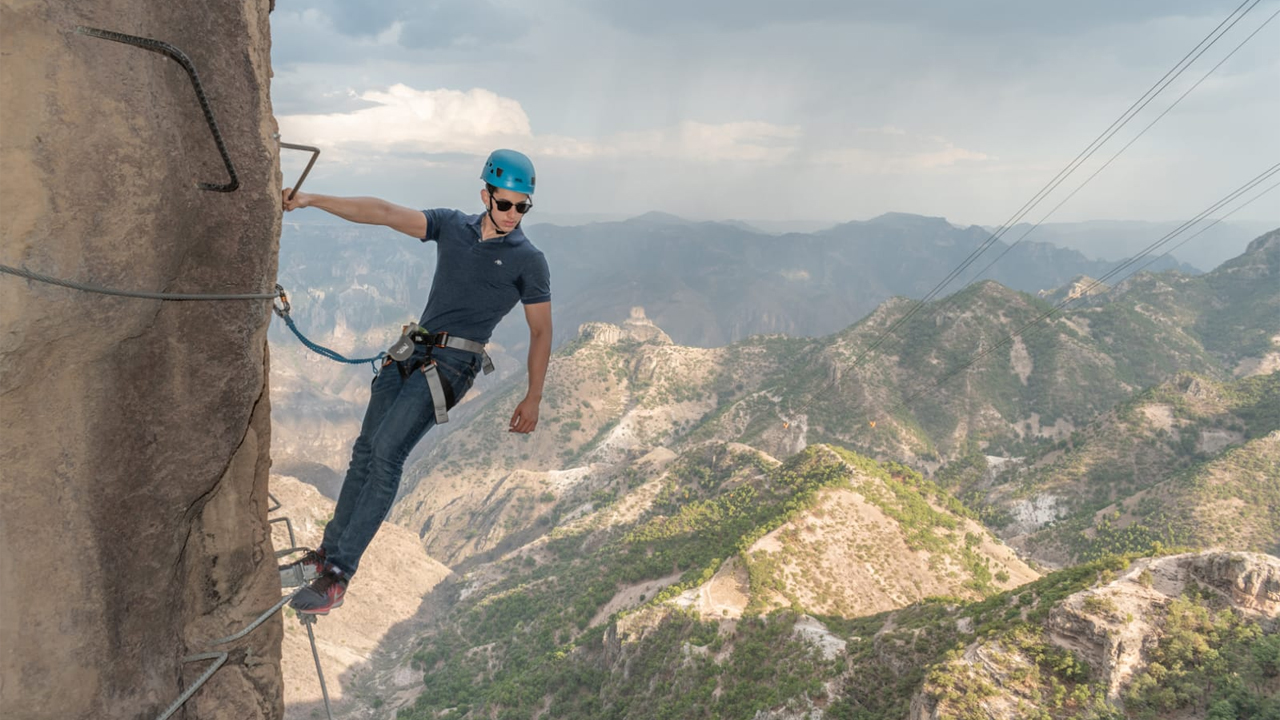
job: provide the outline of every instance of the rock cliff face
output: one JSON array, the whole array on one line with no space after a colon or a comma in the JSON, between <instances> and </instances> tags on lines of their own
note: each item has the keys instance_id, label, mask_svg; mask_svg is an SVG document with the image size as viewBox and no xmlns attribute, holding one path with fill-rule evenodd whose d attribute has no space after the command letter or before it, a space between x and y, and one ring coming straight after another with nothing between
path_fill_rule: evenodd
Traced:
<instances>
[{"instance_id":1,"label":"rock cliff face","mask_svg":"<svg viewBox=\"0 0 1280 720\"><path fill-rule=\"evenodd\" d=\"M209 662L182 663L183 656L209 650L208 641L240 630L280 598L266 514L270 427L266 389L268 304L264 301L170 302L109 297L4 276L0 280L4 325L0 343L0 649L0 707L12 718L155 718L205 671ZM0 9L0 166L0 262L50 275L122 289L190 293L257 293L272 288L279 231L279 176L270 98L269 1L144 3L130 0L72 3L7 0ZM175 717L246 719L282 716L279 617L225 646L229 659ZM81 25L163 40L185 51L197 68L240 180L234 193L202 190L197 183L227 183L228 175L186 72L163 54L76 33Z\"/></svg>"},{"instance_id":2,"label":"rock cliff face","mask_svg":"<svg viewBox=\"0 0 1280 720\"><path fill-rule=\"evenodd\" d=\"M1193 586L1269 633L1274 632L1280 615L1280 558L1252 552L1210 552L1137 560L1116 580L1069 596L1052 609L1045 624L1045 639L1052 645L1071 652L1088 666L1109 701L1119 707L1124 705L1123 692L1150 661L1150 653L1162 640L1171 601ZM1040 687L1027 681L1025 669L1035 662L1024 650L1003 646L999 640L980 639L967 647L963 655L949 662L949 674L966 679L968 692L979 688L978 710L966 716L1005 720L1026 717L1026 709L1044 700ZM910 720L933 720L960 716L955 698L939 701L936 692L920 692L913 698Z\"/></svg>"},{"instance_id":3,"label":"rock cliff face","mask_svg":"<svg viewBox=\"0 0 1280 720\"><path fill-rule=\"evenodd\" d=\"M1224 602L1246 615L1262 622L1273 622L1280 612L1280 559L1256 553L1220 553L1208 552L1137 561L1121 578L1103 587L1074 595L1053 610L1047 624L1050 642L1075 652L1106 679L1109 696L1117 700L1121 690L1146 663L1146 653L1159 641L1164 609L1170 599L1180 596L1187 586L1194 583L1217 592Z\"/></svg>"}]
</instances>

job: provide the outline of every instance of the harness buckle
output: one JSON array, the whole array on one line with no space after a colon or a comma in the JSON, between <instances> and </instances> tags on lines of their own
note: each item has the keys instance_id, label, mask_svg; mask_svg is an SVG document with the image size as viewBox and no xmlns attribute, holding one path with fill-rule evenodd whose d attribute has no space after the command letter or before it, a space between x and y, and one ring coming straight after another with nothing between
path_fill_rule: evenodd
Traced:
<instances>
[{"instance_id":1,"label":"harness buckle","mask_svg":"<svg viewBox=\"0 0 1280 720\"><path fill-rule=\"evenodd\" d=\"M413 353L415 343L413 342L412 335L417 325L412 325L407 327L405 331L399 339L392 347L387 350L387 355L396 361L401 362L408 359Z\"/></svg>"}]
</instances>

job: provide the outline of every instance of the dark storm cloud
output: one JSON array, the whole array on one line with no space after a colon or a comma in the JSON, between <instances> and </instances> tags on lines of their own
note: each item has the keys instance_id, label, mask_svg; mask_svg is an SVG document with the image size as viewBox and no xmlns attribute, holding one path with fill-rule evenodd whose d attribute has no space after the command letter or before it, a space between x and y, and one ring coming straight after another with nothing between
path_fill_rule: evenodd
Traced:
<instances>
[{"instance_id":1,"label":"dark storm cloud","mask_svg":"<svg viewBox=\"0 0 1280 720\"><path fill-rule=\"evenodd\" d=\"M977 34L1016 32L1053 35L1080 32L1099 27L1177 16L1225 15L1240 3L1231 0L1079 0L1075 2L1029 2L1022 0L926 0L915 2L885 2L878 0L703 0L691 3L684 0L652 0L642 3L620 0L578 0L583 11L599 13L620 29L638 33L679 32L681 28L699 29L744 30L796 23L894 24Z\"/></svg>"}]
</instances>

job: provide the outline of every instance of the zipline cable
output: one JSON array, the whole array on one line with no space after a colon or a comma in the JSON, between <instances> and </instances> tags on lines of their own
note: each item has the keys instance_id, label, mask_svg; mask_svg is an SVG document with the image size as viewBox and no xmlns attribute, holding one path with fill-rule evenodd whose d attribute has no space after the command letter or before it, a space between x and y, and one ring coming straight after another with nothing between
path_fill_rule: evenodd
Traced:
<instances>
[{"instance_id":1,"label":"zipline cable","mask_svg":"<svg viewBox=\"0 0 1280 720\"><path fill-rule=\"evenodd\" d=\"M1236 8L1118 118L1026 203L941 281L923 298L915 303L911 309L886 329L854 359L852 367L856 368L865 358L939 293L1011 228L1043 200L1143 109L1256 6L1262 0L1246 0Z\"/></svg>"},{"instance_id":2,"label":"zipline cable","mask_svg":"<svg viewBox=\"0 0 1280 720\"><path fill-rule=\"evenodd\" d=\"M1280 181L1268 187L1241 205L1217 219L1194 234L1183 240L1158 257L1154 258L1141 266L1120 281L1121 282L1136 275L1155 262L1164 257L1170 256L1173 252L1206 231L1226 220L1240 210L1248 206L1263 196L1280 187Z\"/></svg>"},{"instance_id":3,"label":"zipline cable","mask_svg":"<svg viewBox=\"0 0 1280 720\"><path fill-rule=\"evenodd\" d=\"M1152 252L1184 232L1210 215L1280 172L1280 164L1278 162L1193 218L1148 246L1140 253L1091 283L1080 292L1079 296L1086 296L1090 291L1146 257ZM962 372L997 350L1009 344L1026 330L1057 312L1078 298L1073 296L1063 301L1024 324L1012 333L993 345L925 387L892 406L889 412L908 407L913 404L926 394Z\"/></svg>"},{"instance_id":4,"label":"zipline cable","mask_svg":"<svg viewBox=\"0 0 1280 720\"><path fill-rule=\"evenodd\" d=\"M1280 14L1278 9L1206 73L1180 96L1166 109L1077 187L1044 216L1029 228L1014 242L1010 244L994 259L964 284L967 286L983 277L994 265L1053 215L1099 174L1108 167L1131 146L1193 91L1197 88L1248 42Z\"/></svg>"}]
</instances>

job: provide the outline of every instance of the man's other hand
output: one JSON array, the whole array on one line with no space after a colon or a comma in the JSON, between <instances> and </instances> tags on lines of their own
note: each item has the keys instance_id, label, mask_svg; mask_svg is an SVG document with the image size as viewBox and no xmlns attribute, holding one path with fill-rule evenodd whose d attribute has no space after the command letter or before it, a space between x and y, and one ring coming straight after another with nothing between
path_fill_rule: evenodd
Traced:
<instances>
[{"instance_id":1,"label":"man's other hand","mask_svg":"<svg viewBox=\"0 0 1280 720\"><path fill-rule=\"evenodd\" d=\"M509 425L509 432L513 432L525 434L532 432L537 426L539 415L539 401L526 396L519 404L512 415Z\"/></svg>"}]
</instances>

